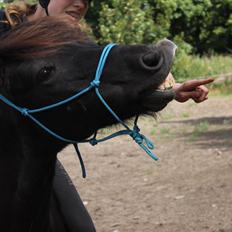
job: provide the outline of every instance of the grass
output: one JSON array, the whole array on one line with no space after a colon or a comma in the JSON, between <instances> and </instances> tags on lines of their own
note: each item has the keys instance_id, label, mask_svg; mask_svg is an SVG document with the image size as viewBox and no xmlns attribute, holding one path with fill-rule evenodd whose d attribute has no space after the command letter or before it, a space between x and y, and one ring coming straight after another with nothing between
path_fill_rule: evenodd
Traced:
<instances>
[{"instance_id":1,"label":"grass","mask_svg":"<svg viewBox=\"0 0 232 232\"><path fill-rule=\"evenodd\" d=\"M204 133L208 131L209 127L209 123L208 121L205 121L201 122L194 127L191 138L194 139L198 138L200 136Z\"/></svg>"},{"instance_id":2,"label":"grass","mask_svg":"<svg viewBox=\"0 0 232 232\"><path fill-rule=\"evenodd\" d=\"M170 127L166 126L163 126L159 128L153 128L150 133L150 135L155 137L157 141L157 139L159 140L164 138L168 139L169 138L174 138L172 137L176 134L174 132Z\"/></svg>"},{"instance_id":3,"label":"grass","mask_svg":"<svg viewBox=\"0 0 232 232\"><path fill-rule=\"evenodd\" d=\"M232 73L232 57L228 55L229 56L216 55L209 57L203 57L186 55L182 55L182 56L177 57L174 63L173 70L173 72L178 82L182 82L186 80L204 77L207 77L216 75L224 73Z\"/></svg>"},{"instance_id":4,"label":"grass","mask_svg":"<svg viewBox=\"0 0 232 232\"><path fill-rule=\"evenodd\" d=\"M214 96L228 96L232 95L232 79L230 80L231 79L226 79L226 80L220 83L215 83L210 86L210 94Z\"/></svg>"},{"instance_id":5,"label":"grass","mask_svg":"<svg viewBox=\"0 0 232 232\"><path fill-rule=\"evenodd\" d=\"M225 56L221 55L216 55L209 57L206 56L204 57L195 56L183 54L176 57L172 71L178 83L179 82L183 82L187 80L194 79L198 79L215 76L216 75L214 83L208 86L212 95L217 96L223 96L232 95L232 60L232 55ZM231 74L231 75L225 76L222 74L227 74Z\"/></svg>"},{"instance_id":6,"label":"grass","mask_svg":"<svg viewBox=\"0 0 232 232\"><path fill-rule=\"evenodd\" d=\"M192 115L188 112L183 112L181 116L183 117L181 118L188 118Z\"/></svg>"},{"instance_id":7,"label":"grass","mask_svg":"<svg viewBox=\"0 0 232 232\"><path fill-rule=\"evenodd\" d=\"M175 118L175 116L173 112L167 110L167 111L164 112L161 117L163 121L164 120L170 120L174 118Z\"/></svg>"},{"instance_id":8,"label":"grass","mask_svg":"<svg viewBox=\"0 0 232 232\"><path fill-rule=\"evenodd\" d=\"M160 135L163 137L169 137L171 134L170 128L165 127L161 127L163 128L160 128Z\"/></svg>"}]
</instances>

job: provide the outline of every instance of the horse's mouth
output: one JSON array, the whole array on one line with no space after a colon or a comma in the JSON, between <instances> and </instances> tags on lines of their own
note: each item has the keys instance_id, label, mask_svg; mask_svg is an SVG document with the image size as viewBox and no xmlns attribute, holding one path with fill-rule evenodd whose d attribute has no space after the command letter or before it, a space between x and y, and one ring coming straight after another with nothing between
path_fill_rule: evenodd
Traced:
<instances>
[{"instance_id":1,"label":"horse's mouth","mask_svg":"<svg viewBox=\"0 0 232 232\"><path fill-rule=\"evenodd\" d=\"M165 79L163 83L154 89L154 86L149 89L146 93L143 99L143 103L142 103L145 108L145 110L150 111L157 112L163 109L169 102L173 100L175 95L174 94L173 88L175 85L175 80L172 74L170 72L167 77ZM163 49L167 51L171 60L170 63L170 70L171 68L177 47L173 42L165 39L161 41L156 45L156 46Z\"/></svg>"},{"instance_id":2,"label":"horse's mouth","mask_svg":"<svg viewBox=\"0 0 232 232\"><path fill-rule=\"evenodd\" d=\"M172 89L175 85L175 83L176 83L174 78L172 74L170 72L167 77L163 83L158 87L158 91L161 91L159 90L163 91Z\"/></svg>"},{"instance_id":3,"label":"horse's mouth","mask_svg":"<svg viewBox=\"0 0 232 232\"><path fill-rule=\"evenodd\" d=\"M146 111L158 112L159 111L163 109L168 103L174 99L174 93L173 88L175 85L175 80L171 73L169 73L165 80L158 88L154 89L151 88L143 98L142 104Z\"/></svg>"}]
</instances>

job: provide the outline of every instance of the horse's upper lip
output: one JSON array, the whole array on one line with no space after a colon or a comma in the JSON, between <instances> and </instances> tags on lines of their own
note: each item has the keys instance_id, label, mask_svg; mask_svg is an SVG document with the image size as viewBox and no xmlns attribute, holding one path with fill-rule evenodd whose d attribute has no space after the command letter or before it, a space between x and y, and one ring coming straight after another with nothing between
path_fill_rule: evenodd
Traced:
<instances>
[{"instance_id":1,"label":"horse's upper lip","mask_svg":"<svg viewBox=\"0 0 232 232\"><path fill-rule=\"evenodd\" d=\"M166 58L169 62L170 68L171 70L171 68L177 47L176 44L171 41L167 39L164 39L160 41L156 44L156 47L163 50L163 51L167 51L165 53ZM164 90L173 88L175 84L175 80L172 74L169 71L169 73L162 84L158 87L158 90Z\"/></svg>"},{"instance_id":2,"label":"horse's upper lip","mask_svg":"<svg viewBox=\"0 0 232 232\"><path fill-rule=\"evenodd\" d=\"M156 45L156 47L160 48L162 47L164 49L169 50L170 53L171 51L172 56L175 57L175 55L177 48L178 48L176 44L170 40L166 39L162 39L164 40L160 40Z\"/></svg>"}]
</instances>

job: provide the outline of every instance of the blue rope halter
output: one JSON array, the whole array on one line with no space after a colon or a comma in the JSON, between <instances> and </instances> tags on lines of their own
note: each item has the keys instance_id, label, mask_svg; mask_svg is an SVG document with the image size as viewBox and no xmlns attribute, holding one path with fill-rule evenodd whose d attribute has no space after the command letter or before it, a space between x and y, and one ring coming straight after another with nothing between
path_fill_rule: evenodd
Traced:
<instances>
[{"instance_id":1,"label":"blue rope halter","mask_svg":"<svg viewBox=\"0 0 232 232\"><path fill-rule=\"evenodd\" d=\"M83 161L80 152L78 148L78 143L84 143L88 142L93 146L99 143L113 138L118 136L125 135L129 135L148 155L155 160L159 159L149 150L154 149L153 143L143 135L140 133L140 129L137 125L138 115L135 120L133 129L130 129L119 117L110 107L99 92L100 80L107 58L111 50L117 44L108 44L104 49L101 55L96 72L95 77L88 87L82 90L76 94L62 101L43 107L36 109L29 109L20 107L16 105L11 101L6 98L2 95L0 95L0 100L2 101L19 112L24 116L29 118L36 124L48 133L54 137L64 142L73 144L75 148L79 158L82 169L82 174L85 179L86 173ZM56 107L63 105L77 98L92 89L95 89L96 94L100 100L107 109L119 123L123 125L125 129L112 134L104 138L100 139L96 139L97 131L92 138L85 140L81 141L77 141L65 138L59 135L47 127L35 118L32 114L49 110Z\"/></svg>"}]
</instances>

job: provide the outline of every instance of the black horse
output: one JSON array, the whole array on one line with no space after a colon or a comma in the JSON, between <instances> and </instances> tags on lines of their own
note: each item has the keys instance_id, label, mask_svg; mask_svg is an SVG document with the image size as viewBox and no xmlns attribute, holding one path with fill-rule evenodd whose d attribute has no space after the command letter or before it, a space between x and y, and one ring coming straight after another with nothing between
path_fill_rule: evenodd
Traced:
<instances>
[{"instance_id":1,"label":"black horse","mask_svg":"<svg viewBox=\"0 0 232 232\"><path fill-rule=\"evenodd\" d=\"M42 107L70 97L82 89L86 88L94 78L96 69L103 47L90 42L77 26L72 24L67 19L48 17L33 23L28 22L13 30L0 41L0 93L19 106L32 109ZM29 119L4 103L0 102L0 203L0 231L7 232L25 232L66 231L64 227L59 227L60 221L55 209L51 195L56 158L57 153L69 144L56 139L48 134ZM140 114L148 114L162 110L173 97L170 91L161 91L157 89L164 82L170 70L174 55L175 45L166 39L155 45L115 46L110 53L101 77L100 92L112 109L124 120ZM91 90L77 99L56 108L36 114L36 118L57 133L69 138L79 141L88 138L98 129L118 123L96 96L95 91Z\"/></svg>"}]
</instances>

